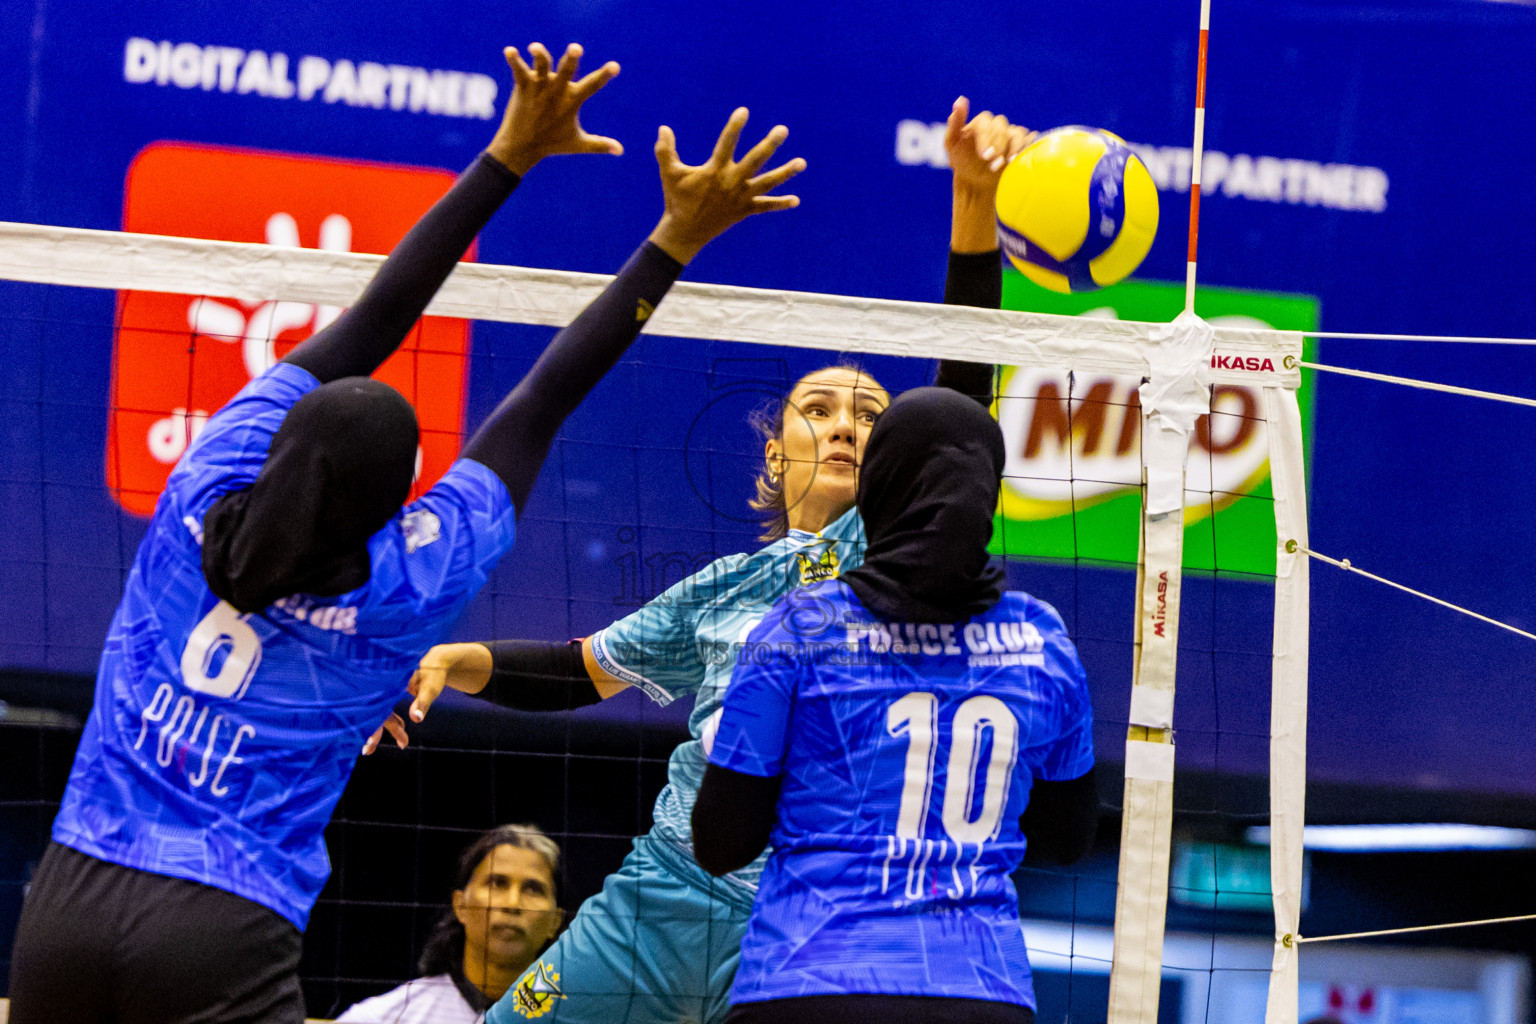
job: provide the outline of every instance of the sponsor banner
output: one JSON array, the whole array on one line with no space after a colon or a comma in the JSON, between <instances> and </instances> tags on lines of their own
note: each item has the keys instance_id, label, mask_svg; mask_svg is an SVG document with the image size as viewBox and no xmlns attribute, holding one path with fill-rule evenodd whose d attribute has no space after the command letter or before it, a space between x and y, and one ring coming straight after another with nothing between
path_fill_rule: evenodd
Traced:
<instances>
[{"instance_id":1,"label":"sponsor banner","mask_svg":"<svg viewBox=\"0 0 1536 1024\"><path fill-rule=\"evenodd\" d=\"M386 254L455 179L446 171L215 147L157 143L140 152L128 170L123 229L132 232ZM254 302L127 291L119 294L105 468L107 486L124 510L150 515L172 467L209 418L249 381L340 314L341 308L292 302ZM374 376L400 390L416 407L421 429L416 495L437 480L457 455L463 421L469 333L467 321L427 317Z\"/></svg>"},{"instance_id":2,"label":"sponsor banner","mask_svg":"<svg viewBox=\"0 0 1536 1024\"><path fill-rule=\"evenodd\" d=\"M175 86L180 89L333 104L489 120L496 118L497 79L484 74L307 55L291 62L288 54L241 47L132 37L125 41L122 80L131 85Z\"/></svg>"},{"instance_id":3,"label":"sponsor banner","mask_svg":"<svg viewBox=\"0 0 1536 1024\"><path fill-rule=\"evenodd\" d=\"M1141 479L1139 379L1105 374L1078 374L1042 369L1004 368L996 413L1009 451L993 551L1017 558L1084 559L1135 564L1138 554ZM1191 443L1186 478L1184 564L1189 568L1272 574L1275 566L1275 535L1266 432L1258 386L1224 382L1213 385L1210 414L1200 417ZM1183 307L1184 285L1134 280L1091 293L1060 295L1041 289L1009 269L1005 276L1004 307L1026 311L1148 321L1170 321ZM1318 329L1319 302L1315 298L1280 293L1201 287L1196 311L1214 325L1305 331ZM1310 438L1310 387L1300 391L1304 428Z\"/></svg>"},{"instance_id":4,"label":"sponsor banner","mask_svg":"<svg viewBox=\"0 0 1536 1024\"><path fill-rule=\"evenodd\" d=\"M1386 211L1390 178L1381 167L1263 155L1231 154L1206 148L1201 159L1201 195L1380 214ZM901 165L946 168L949 160L943 144L945 123L904 119L896 126L895 159ZM1187 146L1154 145L1130 142L1162 193L1189 193L1194 152Z\"/></svg>"}]
</instances>

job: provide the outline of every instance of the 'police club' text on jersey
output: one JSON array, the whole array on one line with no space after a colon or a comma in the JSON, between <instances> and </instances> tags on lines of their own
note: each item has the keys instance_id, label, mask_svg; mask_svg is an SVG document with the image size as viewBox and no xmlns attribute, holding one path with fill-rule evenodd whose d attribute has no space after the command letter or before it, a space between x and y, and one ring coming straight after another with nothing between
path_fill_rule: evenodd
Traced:
<instances>
[{"instance_id":1,"label":"'police club' text on jersey","mask_svg":"<svg viewBox=\"0 0 1536 1024\"><path fill-rule=\"evenodd\" d=\"M1081 663L1054 608L1022 593L1008 591L991 610L957 624L891 623L871 614L844 583L832 581L794 592L769 613L748 639L724 702L709 761L737 772L782 779L778 816L732 993L732 1003L817 995L859 993L970 998L1035 1006L1011 874L1023 859L1026 844L1019 825L1033 781L1079 778L1093 766L1091 709Z\"/></svg>"},{"instance_id":2,"label":"'police club' text on jersey","mask_svg":"<svg viewBox=\"0 0 1536 1024\"><path fill-rule=\"evenodd\" d=\"M52 835L56 842L113 863L218 887L271 908L302 929L330 868L322 834L366 739L387 716L422 654L442 639L514 539L514 509L502 480L480 463L461 459L428 491L368 541L371 577L363 587L337 597L290 596L258 614L243 615L210 593L201 570L202 520L217 498L253 483L287 411L319 382L304 369L281 363L254 380L212 418L170 475L135 559L101 657L94 701Z\"/></svg>"},{"instance_id":3,"label":"'police club' text on jersey","mask_svg":"<svg viewBox=\"0 0 1536 1024\"><path fill-rule=\"evenodd\" d=\"M653 834L691 853L691 814L707 761L722 698L731 679L738 652L748 633L786 592L800 585L833 577L862 563L865 545L863 523L855 507L816 534L799 529L755 552L724 556L670 588L639 609L591 637L595 659L609 674L639 688L661 705L688 694L698 695L688 723L694 739L676 747L669 760L668 782L655 804ZM742 904L750 902L767 852L750 865L725 877Z\"/></svg>"}]
</instances>

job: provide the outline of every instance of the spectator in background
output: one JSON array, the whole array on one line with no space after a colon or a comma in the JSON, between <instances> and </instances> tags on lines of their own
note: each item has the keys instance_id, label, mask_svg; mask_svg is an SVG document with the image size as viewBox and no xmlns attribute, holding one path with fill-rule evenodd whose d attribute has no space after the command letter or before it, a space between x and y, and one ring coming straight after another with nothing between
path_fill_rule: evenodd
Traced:
<instances>
[{"instance_id":1,"label":"spectator in background","mask_svg":"<svg viewBox=\"0 0 1536 1024\"><path fill-rule=\"evenodd\" d=\"M436 925L417 964L421 976L386 993L354 1004L336 1020L356 1024L476 1024L556 936L562 921L555 882L560 856L559 845L533 825L504 825L484 834L459 857L450 907Z\"/></svg>"}]
</instances>

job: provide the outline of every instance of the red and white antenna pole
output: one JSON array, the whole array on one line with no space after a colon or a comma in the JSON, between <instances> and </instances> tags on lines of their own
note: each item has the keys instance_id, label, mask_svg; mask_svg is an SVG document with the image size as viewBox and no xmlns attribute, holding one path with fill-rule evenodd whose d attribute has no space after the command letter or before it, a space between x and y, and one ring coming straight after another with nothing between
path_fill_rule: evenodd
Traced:
<instances>
[{"instance_id":1,"label":"red and white antenna pole","mask_svg":"<svg viewBox=\"0 0 1536 1024\"><path fill-rule=\"evenodd\" d=\"M1195 291L1202 165L1204 136L1206 82L1210 0L1202 0L1201 6L1194 130L1192 153L1185 311L1193 313Z\"/></svg>"}]
</instances>

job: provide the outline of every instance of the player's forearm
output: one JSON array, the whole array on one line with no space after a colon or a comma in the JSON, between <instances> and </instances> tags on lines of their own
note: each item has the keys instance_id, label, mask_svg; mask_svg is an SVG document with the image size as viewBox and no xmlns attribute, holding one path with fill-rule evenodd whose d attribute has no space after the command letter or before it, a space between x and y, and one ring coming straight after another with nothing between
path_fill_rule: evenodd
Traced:
<instances>
[{"instance_id":1,"label":"player's forearm","mask_svg":"<svg viewBox=\"0 0 1536 1024\"><path fill-rule=\"evenodd\" d=\"M487 642L482 645L491 652L492 668L489 680L476 696L504 707L528 711L558 711L569 710L598 702L600 696L586 668L580 643L557 643L517 640Z\"/></svg>"},{"instance_id":2,"label":"player's forearm","mask_svg":"<svg viewBox=\"0 0 1536 1024\"><path fill-rule=\"evenodd\" d=\"M1021 820L1021 828L1028 842L1028 853L1062 865L1072 864L1091 851L1097 832L1100 809L1094 768L1076 779L1059 782L1037 780L1031 790L1030 801Z\"/></svg>"},{"instance_id":3,"label":"player's forearm","mask_svg":"<svg viewBox=\"0 0 1536 1024\"><path fill-rule=\"evenodd\" d=\"M964 188L957 185L953 190L951 248L953 252L963 254L978 254L998 250L995 190L982 191Z\"/></svg>"},{"instance_id":4,"label":"player's forearm","mask_svg":"<svg viewBox=\"0 0 1536 1024\"><path fill-rule=\"evenodd\" d=\"M1002 277L1000 252L995 248L995 235L992 249L981 252L965 252L953 247L949 258L944 303L995 309L1001 307ZM952 389L972 397L984 405L991 406L994 389L995 368L990 363L976 363L957 360L941 360L934 385Z\"/></svg>"},{"instance_id":5,"label":"player's forearm","mask_svg":"<svg viewBox=\"0 0 1536 1024\"><path fill-rule=\"evenodd\" d=\"M779 776L764 777L738 772L711 764L707 768L692 810L691 826L695 858L708 873L718 877L747 866L767 848L776 816L781 780Z\"/></svg>"},{"instance_id":6,"label":"player's forearm","mask_svg":"<svg viewBox=\"0 0 1536 1024\"><path fill-rule=\"evenodd\" d=\"M635 340L644 322L680 275L683 265L649 241L636 252L602 294L550 343L534 366L473 436L462 453L492 469L505 483L517 511L521 512L551 443L560 426Z\"/></svg>"},{"instance_id":7,"label":"player's forearm","mask_svg":"<svg viewBox=\"0 0 1536 1024\"><path fill-rule=\"evenodd\" d=\"M484 153L432 207L396 247L357 302L343 313L334 323L294 349L284 360L308 371L324 382L344 377L370 375L398 348L473 240L518 185L520 177Z\"/></svg>"}]
</instances>

